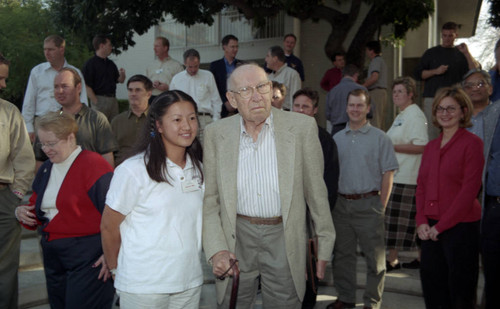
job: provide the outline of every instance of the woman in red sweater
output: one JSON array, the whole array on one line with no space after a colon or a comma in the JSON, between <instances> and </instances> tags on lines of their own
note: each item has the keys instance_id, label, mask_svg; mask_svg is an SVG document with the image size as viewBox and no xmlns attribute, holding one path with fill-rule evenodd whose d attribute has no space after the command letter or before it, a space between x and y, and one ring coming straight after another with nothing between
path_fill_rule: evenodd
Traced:
<instances>
[{"instance_id":1,"label":"woman in red sweater","mask_svg":"<svg viewBox=\"0 0 500 309\"><path fill-rule=\"evenodd\" d=\"M420 273L426 308L475 308L479 255L479 223L481 216L481 207L477 199L481 184L481 176L484 163L483 152L483 141L465 129L471 126L470 120L473 108L470 100L464 91L456 87L448 87L440 90L436 95L432 108L433 124L441 129L441 135L427 144L424 151L418 177L416 198L417 206L417 233L422 242L422 252Z\"/></svg>"},{"instance_id":2,"label":"woman in red sweater","mask_svg":"<svg viewBox=\"0 0 500 309\"><path fill-rule=\"evenodd\" d=\"M25 228L35 230L38 226L42 236L41 243L48 296L50 305L52 309L65 308L111 308L114 294L113 284L103 254L100 233L100 224L105 198L113 172L112 166L99 154L85 150L76 144L76 135L78 128L73 116L65 113L51 113L40 118L36 127L42 149L49 158L40 168L33 183L33 193L30 199L30 204L17 207L15 215Z\"/></svg>"}]
</instances>

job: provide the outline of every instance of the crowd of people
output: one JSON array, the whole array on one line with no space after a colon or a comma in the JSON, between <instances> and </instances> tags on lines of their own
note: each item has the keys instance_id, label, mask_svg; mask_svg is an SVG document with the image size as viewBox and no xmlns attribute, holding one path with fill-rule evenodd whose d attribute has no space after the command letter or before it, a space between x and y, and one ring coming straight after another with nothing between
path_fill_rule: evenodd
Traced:
<instances>
[{"instance_id":1,"label":"crowd of people","mask_svg":"<svg viewBox=\"0 0 500 309\"><path fill-rule=\"evenodd\" d=\"M21 113L10 103L0 99L0 233L0 308L17 308L17 272L22 228L39 230L49 302L52 308L111 308L116 291L122 308L198 308L203 284L202 249L216 277L216 294L218 305L227 309L234 300L231 289L234 274L239 273L237 308L252 308L259 289L265 308L314 308L318 281L324 279L326 266L331 259L337 298L327 309L355 308L356 300L356 257L360 248L367 265L363 308L381 308L385 274L403 267L419 269L426 308L475 308L481 254L485 280L485 307L497 308L496 292L500 290L500 211L500 103L493 103L500 92L499 66L486 73L464 45L453 45L459 27L451 21L442 25L442 44L426 51L415 71L415 78L424 82L423 111L417 104L418 92L415 79L405 75L392 80L392 100L399 113L387 129L388 75L379 40L366 43L366 54L370 62L366 78L360 83L361 69L346 62L342 52L332 54L333 68L326 72L320 85L326 92L326 130L315 122L320 96L314 88L301 86L305 78L303 62L292 53L298 38L287 33L281 45L268 48L264 66L237 59L238 38L229 34L222 39L223 58L211 63L209 70L200 69L200 53L194 49L185 50L182 64L169 56L169 40L161 36L154 40L155 61L127 80L129 110L119 113L115 86L126 81L126 71L108 58L114 48L108 37L98 34L93 41L95 53L80 70L64 60L65 42L58 34L46 37L43 44L46 61L31 70ZM0 53L0 89L5 88L10 62ZM418 251L418 258L405 264L399 260L399 251ZM32 193L27 204L21 202L26 193ZM494 54L500 54L500 39Z\"/></svg>"}]
</instances>

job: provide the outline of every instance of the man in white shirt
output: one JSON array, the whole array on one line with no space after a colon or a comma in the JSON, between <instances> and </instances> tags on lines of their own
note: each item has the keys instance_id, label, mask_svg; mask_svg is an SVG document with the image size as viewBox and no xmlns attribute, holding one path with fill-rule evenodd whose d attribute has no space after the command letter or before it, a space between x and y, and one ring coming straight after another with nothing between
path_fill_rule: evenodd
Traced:
<instances>
[{"instance_id":1,"label":"man in white shirt","mask_svg":"<svg viewBox=\"0 0 500 309\"><path fill-rule=\"evenodd\" d=\"M175 75L183 70L182 64L169 56L169 48L170 44L168 39L160 36L155 39L154 46L154 51L157 58L146 68L146 75L153 83L153 88L152 95L149 102L151 103L154 98L163 92L169 90L169 86L174 75Z\"/></svg>"},{"instance_id":2,"label":"man in white shirt","mask_svg":"<svg viewBox=\"0 0 500 309\"><path fill-rule=\"evenodd\" d=\"M274 72L268 75L270 80L279 82L285 85L287 89L287 94L283 106L283 110L291 110L293 103L293 94L301 88L301 81L299 73L295 70L289 67L286 63L286 59L284 51L280 46L274 46L269 49L267 54L265 58L266 67Z\"/></svg>"},{"instance_id":3,"label":"man in white shirt","mask_svg":"<svg viewBox=\"0 0 500 309\"><path fill-rule=\"evenodd\" d=\"M199 69L200 59L199 53L194 49L190 49L185 52L183 56L186 69L173 77L170 86L170 90L180 90L190 95L194 99L197 104L198 109L199 129L198 138L203 142L203 133L205 126L219 119L221 110L222 102L220 98L213 74L210 71Z\"/></svg>"},{"instance_id":4,"label":"man in white shirt","mask_svg":"<svg viewBox=\"0 0 500 309\"><path fill-rule=\"evenodd\" d=\"M56 75L63 67L69 67L75 69L82 78L82 90L80 94L80 101L88 105L86 89L81 72L75 67L71 65L66 61L64 56L65 50L65 40L58 35L50 35L44 39L44 54L47 61L36 66L32 70L30 74L23 103L22 114L32 143L35 139L35 119L50 112L59 110L62 106L54 99L54 86L53 82Z\"/></svg>"}]
</instances>

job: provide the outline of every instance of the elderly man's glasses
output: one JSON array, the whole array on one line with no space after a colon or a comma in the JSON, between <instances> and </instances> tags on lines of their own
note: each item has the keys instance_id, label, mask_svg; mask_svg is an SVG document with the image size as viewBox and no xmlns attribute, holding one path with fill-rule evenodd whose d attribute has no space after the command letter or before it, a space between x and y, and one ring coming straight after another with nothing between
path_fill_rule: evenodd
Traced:
<instances>
[{"instance_id":1,"label":"elderly man's glasses","mask_svg":"<svg viewBox=\"0 0 500 309\"><path fill-rule=\"evenodd\" d=\"M488 84L484 81L480 81L478 82L467 82L463 84L463 87L466 89L471 89L475 88L479 89L484 87Z\"/></svg>"},{"instance_id":2,"label":"elderly man's glasses","mask_svg":"<svg viewBox=\"0 0 500 309\"><path fill-rule=\"evenodd\" d=\"M238 89L240 90L234 91L230 90L230 92L236 93L240 95L242 98L247 99L251 97L254 93L255 89L258 93L263 94L270 93L271 89L271 82L267 81L269 82L262 83L254 87L250 86L245 87Z\"/></svg>"}]
</instances>

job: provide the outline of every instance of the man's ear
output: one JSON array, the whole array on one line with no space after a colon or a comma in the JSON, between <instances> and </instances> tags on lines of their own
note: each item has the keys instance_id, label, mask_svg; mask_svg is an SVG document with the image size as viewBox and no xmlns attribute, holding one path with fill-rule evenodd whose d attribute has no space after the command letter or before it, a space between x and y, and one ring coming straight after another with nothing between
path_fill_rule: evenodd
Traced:
<instances>
[{"instance_id":1,"label":"man's ear","mask_svg":"<svg viewBox=\"0 0 500 309\"><path fill-rule=\"evenodd\" d=\"M228 91L227 93L226 91L226 97L228 100L228 101L233 108L237 109L237 104L236 100L234 96L234 93Z\"/></svg>"}]
</instances>

